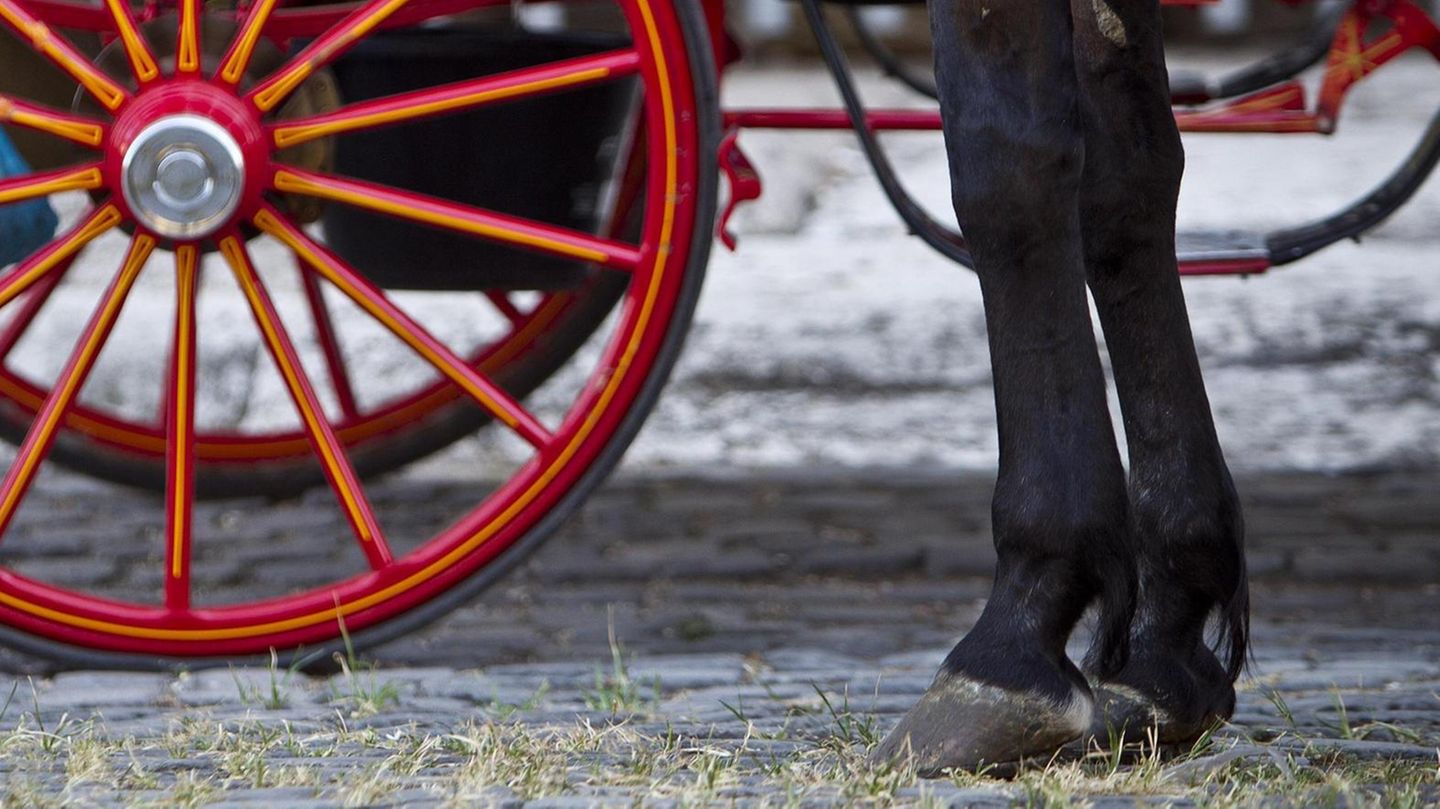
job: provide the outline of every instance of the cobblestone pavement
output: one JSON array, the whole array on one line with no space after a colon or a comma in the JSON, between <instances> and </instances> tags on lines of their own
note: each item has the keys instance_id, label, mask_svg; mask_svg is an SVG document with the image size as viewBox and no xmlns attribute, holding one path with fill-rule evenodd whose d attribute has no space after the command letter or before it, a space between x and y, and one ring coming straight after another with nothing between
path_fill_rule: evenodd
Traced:
<instances>
[{"instance_id":1,"label":"cobblestone pavement","mask_svg":"<svg viewBox=\"0 0 1440 809\"><path fill-rule=\"evenodd\" d=\"M536 806L658 801L846 804L862 798L958 803L1042 802L1055 795L1100 794L1214 802L1274 797L1277 801L1424 805L1440 798L1440 475L1430 473L1338 478L1274 474L1244 479L1256 608L1256 657L1234 720L1207 748L1155 769L1142 762L1114 774L1094 759L1037 769L1014 780L921 781L859 768L857 753L923 690L941 657L981 608L992 558L987 532L988 479L972 474L798 472L628 475L611 482L517 574L431 628L380 649L330 675L248 668L175 675L50 671L43 662L10 652L0 659L15 685L0 684L0 791L16 806L51 799L74 802L431 803L507 802L537 796ZM33 512L62 522L80 511L106 515L103 526L75 517L69 544L6 543L6 564L124 594L149 587L151 512L96 484L60 479ZM314 549L315 537L341 532L328 510L302 499L242 520L258 552L211 559L217 601L255 588L292 586L343 552ZM420 515L470 492L409 477L377 487L376 503ZM245 504L207 507L205 519L222 526Z\"/></svg>"}]
</instances>

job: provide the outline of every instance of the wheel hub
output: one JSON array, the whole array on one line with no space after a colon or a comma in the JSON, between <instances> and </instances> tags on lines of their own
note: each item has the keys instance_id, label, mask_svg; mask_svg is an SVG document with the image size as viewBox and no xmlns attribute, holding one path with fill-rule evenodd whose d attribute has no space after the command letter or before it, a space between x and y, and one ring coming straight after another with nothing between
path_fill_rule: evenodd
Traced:
<instances>
[{"instance_id":1,"label":"wheel hub","mask_svg":"<svg viewBox=\"0 0 1440 809\"><path fill-rule=\"evenodd\" d=\"M227 222L239 207L244 192L245 160L240 144L224 127L209 118L188 113L168 116L155 121L144 128L125 151L122 166L122 188L127 204L142 225L165 237L190 240L202 238L213 233Z\"/></svg>"}]
</instances>

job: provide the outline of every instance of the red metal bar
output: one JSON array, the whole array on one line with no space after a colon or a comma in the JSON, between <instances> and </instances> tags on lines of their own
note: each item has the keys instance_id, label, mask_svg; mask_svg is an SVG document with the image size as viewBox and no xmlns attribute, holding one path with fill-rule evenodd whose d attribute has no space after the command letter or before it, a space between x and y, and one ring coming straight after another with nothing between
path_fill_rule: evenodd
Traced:
<instances>
[{"instance_id":1,"label":"red metal bar","mask_svg":"<svg viewBox=\"0 0 1440 809\"><path fill-rule=\"evenodd\" d=\"M106 126L99 121L38 105L19 99L0 95L0 122L44 132L93 149L100 147L104 140Z\"/></svg>"},{"instance_id":2,"label":"red metal bar","mask_svg":"<svg viewBox=\"0 0 1440 809\"><path fill-rule=\"evenodd\" d=\"M850 117L845 109L790 109L739 108L724 111L723 118L725 127L816 130L851 129ZM939 110L871 109L866 112L866 126L875 131L938 131L941 127Z\"/></svg>"},{"instance_id":3,"label":"red metal bar","mask_svg":"<svg viewBox=\"0 0 1440 809\"><path fill-rule=\"evenodd\" d=\"M199 267L199 252L195 244L179 245L175 252L176 288L176 310L166 400L167 469L166 506L166 555L164 595L165 606L174 612L189 609L191 596L190 567L192 540L192 512L194 493L195 432L194 424L196 321L195 317Z\"/></svg>"},{"instance_id":4,"label":"red metal bar","mask_svg":"<svg viewBox=\"0 0 1440 809\"><path fill-rule=\"evenodd\" d=\"M1179 273L1183 276L1194 276L1253 275L1267 272L1273 266L1268 259L1259 257L1238 259L1212 259L1187 261L1182 258L1179 264Z\"/></svg>"},{"instance_id":5,"label":"red metal bar","mask_svg":"<svg viewBox=\"0 0 1440 809\"><path fill-rule=\"evenodd\" d=\"M61 192L76 190L94 190L100 188L104 182L99 164L90 164L76 168L66 168L48 172L20 175L0 182L0 206Z\"/></svg>"},{"instance_id":6,"label":"red metal bar","mask_svg":"<svg viewBox=\"0 0 1440 809\"><path fill-rule=\"evenodd\" d=\"M257 0L251 7L226 53L222 59L215 75L216 79L232 86L237 85L244 76L249 66L255 48L279 0Z\"/></svg>"},{"instance_id":7,"label":"red metal bar","mask_svg":"<svg viewBox=\"0 0 1440 809\"><path fill-rule=\"evenodd\" d=\"M201 0L178 0L179 12L179 24L177 34L175 72L179 76L193 76L201 70L201 23L202 13Z\"/></svg>"},{"instance_id":8,"label":"red metal bar","mask_svg":"<svg viewBox=\"0 0 1440 809\"><path fill-rule=\"evenodd\" d=\"M328 480L354 532L360 547L373 569L382 569L392 563L392 556L359 480L335 432L325 417L317 396L268 293L255 270L240 236L232 233L222 237L219 244L221 253L229 264L248 301L267 348L283 378Z\"/></svg>"},{"instance_id":9,"label":"red metal bar","mask_svg":"<svg viewBox=\"0 0 1440 809\"><path fill-rule=\"evenodd\" d=\"M329 375L343 418L348 421L359 419L360 414L349 376L348 371L330 313L317 277L306 269L297 256L296 265L312 318L317 339L321 346Z\"/></svg>"},{"instance_id":10,"label":"red metal bar","mask_svg":"<svg viewBox=\"0 0 1440 809\"><path fill-rule=\"evenodd\" d=\"M485 295L500 313L511 323L518 323L525 317L512 302L504 290L485 290Z\"/></svg>"},{"instance_id":11,"label":"red metal bar","mask_svg":"<svg viewBox=\"0 0 1440 809\"><path fill-rule=\"evenodd\" d=\"M125 299L155 246L154 238L136 233L121 268L103 296L25 437L0 487L0 538L4 534L50 447L66 414L70 408L108 337Z\"/></svg>"},{"instance_id":12,"label":"red metal bar","mask_svg":"<svg viewBox=\"0 0 1440 809\"><path fill-rule=\"evenodd\" d=\"M0 20L9 26L21 40L30 42L34 49L72 77L105 107L112 112L119 109L129 97L128 92L96 67L65 38L28 12L20 0L0 0Z\"/></svg>"},{"instance_id":13,"label":"red metal bar","mask_svg":"<svg viewBox=\"0 0 1440 809\"><path fill-rule=\"evenodd\" d=\"M266 112L274 109L314 72L323 68L366 36L393 14L405 6L409 0L369 0L324 34L315 39L274 74L251 90L246 97L260 110Z\"/></svg>"},{"instance_id":14,"label":"red metal bar","mask_svg":"<svg viewBox=\"0 0 1440 809\"><path fill-rule=\"evenodd\" d=\"M139 84L143 86L159 77L159 67L149 47L139 29L127 0L104 0L104 4L109 12L114 22L114 32L121 43L130 63L132 72Z\"/></svg>"},{"instance_id":15,"label":"red metal bar","mask_svg":"<svg viewBox=\"0 0 1440 809\"><path fill-rule=\"evenodd\" d=\"M406 122L494 103L547 94L631 75L638 70L640 60L637 51L625 49L506 72L353 104L326 114L278 123L272 127L272 139L277 148L283 149L318 138Z\"/></svg>"},{"instance_id":16,"label":"red metal bar","mask_svg":"<svg viewBox=\"0 0 1440 809\"><path fill-rule=\"evenodd\" d=\"M283 242L297 255L465 392L490 414L508 426L538 450L544 451L553 438L549 430L512 397L492 383L390 301L383 291L367 280L340 258L316 243L274 209L267 206L254 217L254 224L261 230Z\"/></svg>"},{"instance_id":17,"label":"red metal bar","mask_svg":"<svg viewBox=\"0 0 1440 809\"><path fill-rule=\"evenodd\" d=\"M8 356L61 281L73 262L73 257L64 261L31 288L16 314L6 325L0 336L0 364Z\"/></svg>"},{"instance_id":18,"label":"red metal bar","mask_svg":"<svg viewBox=\"0 0 1440 809\"><path fill-rule=\"evenodd\" d=\"M66 234L58 238L45 248L20 264L0 278L0 307L4 306L46 276L68 266L70 260L83 246L121 223L121 215L113 205L106 205L97 210Z\"/></svg>"},{"instance_id":19,"label":"red metal bar","mask_svg":"<svg viewBox=\"0 0 1440 809\"><path fill-rule=\"evenodd\" d=\"M638 247L580 232L518 217L511 216L374 183L313 173L294 168L280 167L274 173L270 186L276 191L317 197L554 256L605 265L612 268L631 271L639 264L641 253Z\"/></svg>"}]
</instances>

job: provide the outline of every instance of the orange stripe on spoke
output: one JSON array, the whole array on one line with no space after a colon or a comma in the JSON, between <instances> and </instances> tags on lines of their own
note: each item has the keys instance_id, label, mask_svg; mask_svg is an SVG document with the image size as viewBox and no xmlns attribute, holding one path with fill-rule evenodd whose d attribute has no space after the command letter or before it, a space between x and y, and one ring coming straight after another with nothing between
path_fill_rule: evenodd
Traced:
<instances>
[{"instance_id":1,"label":"orange stripe on spoke","mask_svg":"<svg viewBox=\"0 0 1440 809\"><path fill-rule=\"evenodd\" d=\"M359 481L332 427L326 419L318 399L284 326L240 239L232 234L220 239L220 251L230 266L246 298L269 351L286 385L331 485L371 566L380 569L391 564L392 557Z\"/></svg>"},{"instance_id":2,"label":"orange stripe on spoke","mask_svg":"<svg viewBox=\"0 0 1440 809\"><path fill-rule=\"evenodd\" d=\"M238 84L248 68L255 48L278 0L260 0L251 9L229 50L223 59L216 77L231 85Z\"/></svg>"},{"instance_id":3,"label":"orange stripe on spoke","mask_svg":"<svg viewBox=\"0 0 1440 809\"><path fill-rule=\"evenodd\" d=\"M249 97L258 109L269 112L282 102L307 78L346 51L405 5L410 0L371 0L349 15L333 28L307 46L279 71L252 90Z\"/></svg>"},{"instance_id":4,"label":"orange stripe on spoke","mask_svg":"<svg viewBox=\"0 0 1440 809\"><path fill-rule=\"evenodd\" d=\"M115 111L129 98L128 93L118 84L103 73L61 35L27 12L18 0L0 0L0 19L19 35L21 39L29 41L35 49L77 81L108 110Z\"/></svg>"},{"instance_id":5,"label":"orange stripe on spoke","mask_svg":"<svg viewBox=\"0 0 1440 809\"><path fill-rule=\"evenodd\" d=\"M642 258L637 247L585 233L376 184L282 167L274 174L272 185L277 191L327 199L391 216L559 257L601 264L615 269L634 270Z\"/></svg>"},{"instance_id":6,"label":"orange stripe on spoke","mask_svg":"<svg viewBox=\"0 0 1440 809\"><path fill-rule=\"evenodd\" d=\"M97 121L37 105L18 99L0 96L0 121L54 135L87 147L98 148L103 142L105 127Z\"/></svg>"},{"instance_id":7,"label":"orange stripe on spoke","mask_svg":"<svg viewBox=\"0 0 1440 809\"><path fill-rule=\"evenodd\" d=\"M512 429L533 446L542 451L553 438L550 432L514 398L496 386L390 301L383 291L362 277L336 256L313 241L295 226L267 207L254 217L255 225L287 246L305 262L472 398L493 416Z\"/></svg>"},{"instance_id":8,"label":"orange stripe on spoke","mask_svg":"<svg viewBox=\"0 0 1440 809\"><path fill-rule=\"evenodd\" d=\"M121 269L105 293L35 419L0 488L0 536L12 519L40 464L47 453L64 418L90 371L113 326L125 299L155 246L155 240L140 233L134 237Z\"/></svg>"},{"instance_id":9,"label":"orange stripe on spoke","mask_svg":"<svg viewBox=\"0 0 1440 809\"><path fill-rule=\"evenodd\" d=\"M354 104L326 114L276 125L272 134L276 147L286 148L315 139L352 131L375 128L510 100L579 87L632 74L638 69L639 57L634 50L619 50L435 87Z\"/></svg>"},{"instance_id":10,"label":"orange stripe on spoke","mask_svg":"<svg viewBox=\"0 0 1440 809\"><path fill-rule=\"evenodd\" d=\"M159 76L159 68L149 47L136 25L128 0L105 0L105 5L114 20L120 41L129 60L133 74L140 83L148 83Z\"/></svg>"},{"instance_id":11,"label":"orange stripe on spoke","mask_svg":"<svg viewBox=\"0 0 1440 809\"><path fill-rule=\"evenodd\" d=\"M199 253L196 246L188 244L176 247L176 310L170 369L170 382L166 398L167 468L167 561L164 592L166 607L172 610L187 610L190 602L190 568L194 487L194 413L196 328L195 313L199 266Z\"/></svg>"},{"instance_id":12,"label":"orange stripe on spoke","mask_svg":"<svg viewBox=\"0 0 1440 809\"><path fill-rule=\"evenodd\" d=\"M200 48L201 0L179 0L179 11L180 21L177 39L176 62L176 71L180 74L193 74L199 71L201 64Z\"/></svg>"},{"instance_id":13,"label":"orange stripe on spoke","mask_svg":"<svg viewBox=\"0 0 1440 809\"><path fill-rule=\"evenodd\" d=\"M106 205L93 213L68 233L22 263L0 278L0 308L7 304L42 278L61 267L84 246L120 223L122 217L114 205Z\"/></svg>"},{"instance_id":14,"label":"orange stripe on spoke","mask_svg":"<svg viewBox=\"0 0 1440 809\"><path fill-rule=\"evenodd\" d=\"M49 172L23 175L0 182L0 206L37 197L73 190L92 190L100 188L103 184L103 178L99 166L89 166L79 169L65 169Z\"/></svg>"}]
</instances>

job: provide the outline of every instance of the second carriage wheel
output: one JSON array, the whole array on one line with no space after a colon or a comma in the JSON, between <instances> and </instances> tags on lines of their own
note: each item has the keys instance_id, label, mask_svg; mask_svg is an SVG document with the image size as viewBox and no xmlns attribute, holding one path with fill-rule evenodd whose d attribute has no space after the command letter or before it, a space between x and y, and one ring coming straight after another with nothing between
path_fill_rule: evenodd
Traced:
<instances>
[{"instance_id":1,"label":"second carriage wheel","mask_svg":"<svg viewBox=\"0 0 1440 809\"><path fill-rule=\"evenodd\" d=\"M0 275L0 306L13 309L0 340L7 350L80 265L114 259L109 278L58 370L48 382L0 372L9 419L26 424L15 458L0 486L0 543L46 540L40 527L11 531L42 463L56 453L83 458L101 476L133 478L147 453L165 493L150 554L162 573L153 600L86 591L0 564L0 620L11 640L37 652L102 664L157 665L332 646L345 632L363 644L382 640L441 614L491 580L549 532L614 465L658 396L688 326L706 261L713 218L717 113L714 68L700 11L690 0L616 0L574 15L604 29L504 43L484 22L512 5L491 0L373 0L350 4L293 7L276 0L208 11L198 0L133 8L120 0L93 7L49 0L0 0L0 19L78 88L84 98L66 109L13 94L0 96L0 123L64 141L79 158L0 180L0 206L53 198L68 218L51 240ZM194 522L201 487L282 488L313 473L328 484L343 531L313 541L344 544L350 561L283 592L207 603L196 558L205 551ZM358 473L417 457L486 419L521 454L503 476L422 535L394 529ZM199 300L227 292L242 311L293 412L294 431L211 430L197 407L207 365L196 361L212 323ZM158 274L170 301L168 322L150 324L160 405L153 422L109 411L81 395L128 302L156 288ZM356 374L332 334L327 309L335 302L418 361L431 381L365 401L363 387L387 381ZM454 310L417 299L437 291L444 300L483 294L508 322L487 342L453 345ZM598 327L595 353L575 371L578 380L537 410L525 396ZM284 298L307 303L315 346L307 353ZM408 66L426 53L453 56L439 70L375 70L387 58ZM437 179L403 167L408 152L442 168ZM487 148L504 171L472 171ZM527 209L529 198L544 194L560 203ZM408 141L384 134L432 128ZM558 139L537 126L568 127Z\"/></svg>"}]
</instances>

